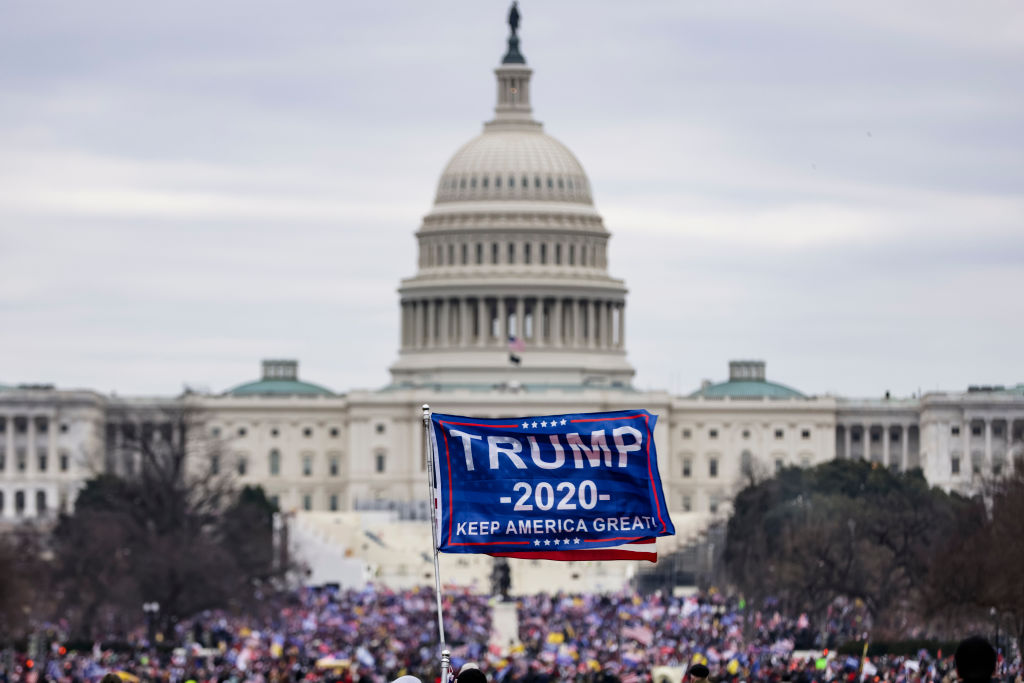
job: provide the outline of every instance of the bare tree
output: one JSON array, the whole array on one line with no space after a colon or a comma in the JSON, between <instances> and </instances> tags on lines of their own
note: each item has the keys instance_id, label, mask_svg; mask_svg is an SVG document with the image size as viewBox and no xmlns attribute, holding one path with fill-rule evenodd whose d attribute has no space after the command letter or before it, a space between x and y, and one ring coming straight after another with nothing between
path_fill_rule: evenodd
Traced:
<instances>
[{"instance_id":1,"label":"bare tree","mask_svg":"<svg viewBox=\"0 0 1024 683\"><path fill-rule=\"evenodd\" d=\"M129 406L109 414L106 456L108 472L89 481L80 494L74 514L63 517L55 532L55 563L63 608L73 616L79 634L87 637L102 620L116 616L134 623L141 615L142 603L158 603L162 623L214 607L240 607L268 590L268 584L276 575L271 562L270 505L260 492L240 499L222 444L207 437L204 413L183 401L167 406Z\"/></svg>"}]
</instances>

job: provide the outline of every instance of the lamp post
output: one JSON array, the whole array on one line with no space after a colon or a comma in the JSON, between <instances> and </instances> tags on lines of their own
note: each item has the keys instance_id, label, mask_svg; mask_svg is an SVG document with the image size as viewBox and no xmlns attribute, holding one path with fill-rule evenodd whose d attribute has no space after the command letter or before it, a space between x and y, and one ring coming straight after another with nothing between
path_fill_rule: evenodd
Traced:
<instances>
[{"instance_id":1,"label":"lamp post","mask_svg":"<svg viewBox=\"0 0 1024 683\"><path fill-rule=\"evenodd\" d=\"M152 647L155 639L155 629L156 621L160 608L159 602L147 602L143 603L142 608L146 616L147 626L147 637L150 647Z\"/></svg>"}]
</instances>

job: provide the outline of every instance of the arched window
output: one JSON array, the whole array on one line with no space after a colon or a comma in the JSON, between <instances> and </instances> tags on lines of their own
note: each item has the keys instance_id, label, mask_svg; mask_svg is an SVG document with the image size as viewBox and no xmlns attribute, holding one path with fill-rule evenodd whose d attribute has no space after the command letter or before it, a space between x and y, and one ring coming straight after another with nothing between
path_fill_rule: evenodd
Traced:
<instances>
[{"instance_id":1,"label":"arched window","mask_svg":"<svg viewBox=\"0 0 1024 683\"><path fill-rule=\"evenodd\" d=\"M551 176L547 177L547 185L548 189L553 189L553 181L551 177L549 177Z\"/></svg>"},{"instance_id":2,"label":"arched window","mask_svg":"<svg viewBox=\"0 0 1024 683\"><path fill-rule=\"evenodd\" d=\"M483 245L480 243L476 243L476 264L482 264L483 260Z\"/></svg>"},{"instance_id":3,"label":"arched window","mask_svg":"<svg viewBox=\"0 0 1024 683\"><path fill-rule=\"evenodd\" d=\"M562 246L559 242L555 246L555 255L554 261L556 265L561 265L562 255Z\"/></svg>"},{"instance_id":4,"label":"arched window","mask_svg":"<svg viewBox=\"0 0 1024 683\"><path fill-rule=\"evenodd\" d=\"M547 246L545 242L540 245L540 251L539 255L541 264L544 265L547 263Z\"/></svg>"},{"instance_id":5,"label":"arched window","mask_svg":"<svg viewBox=\"0 0 1024 683\"><path fill-rule=\"evenodd\" d=\"M471 180L470 184L471 188L475 189L477 184L477 180L474 176Z\"/></svg>"},{"instance_id":6,"label":"arched window","mask_svg":"<svg viewBox=\"0 0 1024 683\"><path fill-rule=\"evenodd\" d=\"M496 176L495 181L495 185L496 189L500 189L502 186L502 180L501 176Z\"/></svg>"},{"instance_id":7,"label":"arched window","mask_svg":"<svg viewBox=\"0 0 1024 683\"><path fill-rule=\"evenodd\" d=\"M448 254L447 265L455 265L455 249L453 244L448 244Z\"/></svg>"},{"instance_id":8,"label":"arched window","mask_svg":"<svg viewBox=\"0 0 1024 683\"><path fill-rule=\"evenodd\" d=\"M468 244L461 244L461 262L463 266L468 264Z\"/></svg>"},{"instance_id":9,"label":"arched window","mask_svg":"<svg viewBox=\"0 0 1024 683\"><path fill-rule=\"evenodd\" d=\"M15 492L15 499L14 504L15 514L19 516L24 514L25 506L25 496L24 491L19 490Z\"/></svg>"},{"instance_id":10,"label":"arched window","mask_svg":"<svg viewBox=\"0 0 1024 683\"><path fill-rule=\"evenodd\" d=\"M529 243L524 244L523 259L525 264L531 264L531 244Z\"/></svg>"},{"instance_id":11,"label":"arched window","mask_svg":"<svg viewBox=\"0 0 1024 683\"><path fill-rule=\"evenodd\" d=\"M541 180L539 176L535 176L535 188L539 189L541 186Z\"/></svg>"},{"instance_id":12,"label":"arched window","mask_svg":"<svg viewBox=\"0 0 1024 683\"><path fill-rule=\"evenodd\" d=\"M499 245L496 243L492 243L491 256L491 264L497 264L499 259Z\"/></svg>"},{"instance_id":13,"label":"arched window","mask_svg":"<svg viewBox=\"0 0 1024 683\"><path fill-rule=\"evenodd\" d=\"M488 176L484 176L482 179L482 187L483 189L487 189L489 185L489 180Z\"/></svg>"},{"instance_id":14,"label":"arched window","mask_svg":"<svg viewBox=\"0 0 1024 683\"><path fill-rule=\"evenodd\" d=\"M522 187L524 188L528 188L529 184L528 178L527 176L523 176L521 180Z\"/></svg>"},{"instance_id":15,"label":"arched window","mask_svg":"<svg viewBox=\"0 0 1024 683\"><path fill-rule=\"evenodd\" d=\"M515 263L515 243L509 242L507 251L508 253L508 258L507 263Z\"/></svg>"},{"instance_id":16,"label":"arched window","mask_svg":"<svg viewBox=\"0 0 1024 683\"><path fill-rule=\"evenodd\" d=\"M272 449L269 454L269 472L270 476L278 476L280 473L280 452L276 449Z\"/></svg>"},{"instance_id":17,"label":"arched window","mask_svg":"<svg viewBox=\"0 0 1024 683\"><path fill-rule=\"evenodd\" d=\"M568 265L575 265L575 245L570 244L568 250Z\"/></svg>"},{"instance_id":18,"label":"arched window","mask_svg":"<svg viewBox=\"0 0 1024 683\"><path fill-rule=\"evenodd\" d=\"M38 515L42 515L46 513L47 509L46 494L44 490L37 490L36 495L36 511Z\"/></svg>"}]
</instances>

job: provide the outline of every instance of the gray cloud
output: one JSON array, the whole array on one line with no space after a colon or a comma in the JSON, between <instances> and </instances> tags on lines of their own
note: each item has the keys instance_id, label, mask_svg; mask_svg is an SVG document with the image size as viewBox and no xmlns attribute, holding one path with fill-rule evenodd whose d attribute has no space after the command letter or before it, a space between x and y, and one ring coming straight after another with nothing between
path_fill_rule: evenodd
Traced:
<instances>
[{"instance_id":1,"label":"gray cloud","mask_svg":"<svg viewBox=\"0 0 1024 683\"><path fill-rule=\"evenodd\" d=\"M181 3L147 6L126 1L22 3L7 7L0 31L0 85L5 94L0 118L0 381L52 381L126 393L168 393L189 382L219 390L253 377L262 356L299 356L305 376L339 389L382 385L397 349L397 281L415 271L414 232L447 157L491 115L494 67L503 49L505 3ZM765 357L772 377L809 391L862 395L1024 380L1018 341L1024 331L1024 240L1019 224L1024 213L1024 95L1018 83L1024 62L1024 13L1013 3L861 3L841 6L794 0L759 7L741 3L602 3L523 4L523 48L533 68L535 113L583 161L612 234L612 271L631 287L628 342L640 385L688 392L704 377L722 377L730 357Z\"/></svg>"}]
</instances>

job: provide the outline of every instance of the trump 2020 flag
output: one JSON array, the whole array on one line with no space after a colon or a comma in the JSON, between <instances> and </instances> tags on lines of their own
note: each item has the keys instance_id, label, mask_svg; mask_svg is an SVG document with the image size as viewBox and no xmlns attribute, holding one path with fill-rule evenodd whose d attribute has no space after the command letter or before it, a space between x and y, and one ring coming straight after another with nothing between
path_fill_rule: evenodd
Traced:
<instances>
[{"instance_id":1,"label":"trump 2020 flag","mask_svg":"<svg viewBox=\"0 0 1024 683\"><path fill-rule=\"evenodd\" d=\"M643 410L494 419L432 414L430 434L434 451L435 511L437 518L437 549L450 553L483 553L497 556L562 560L657 559L654 538L675 534L662 489L653 434L657 416Z\"/></svg>"}]
</instances>

